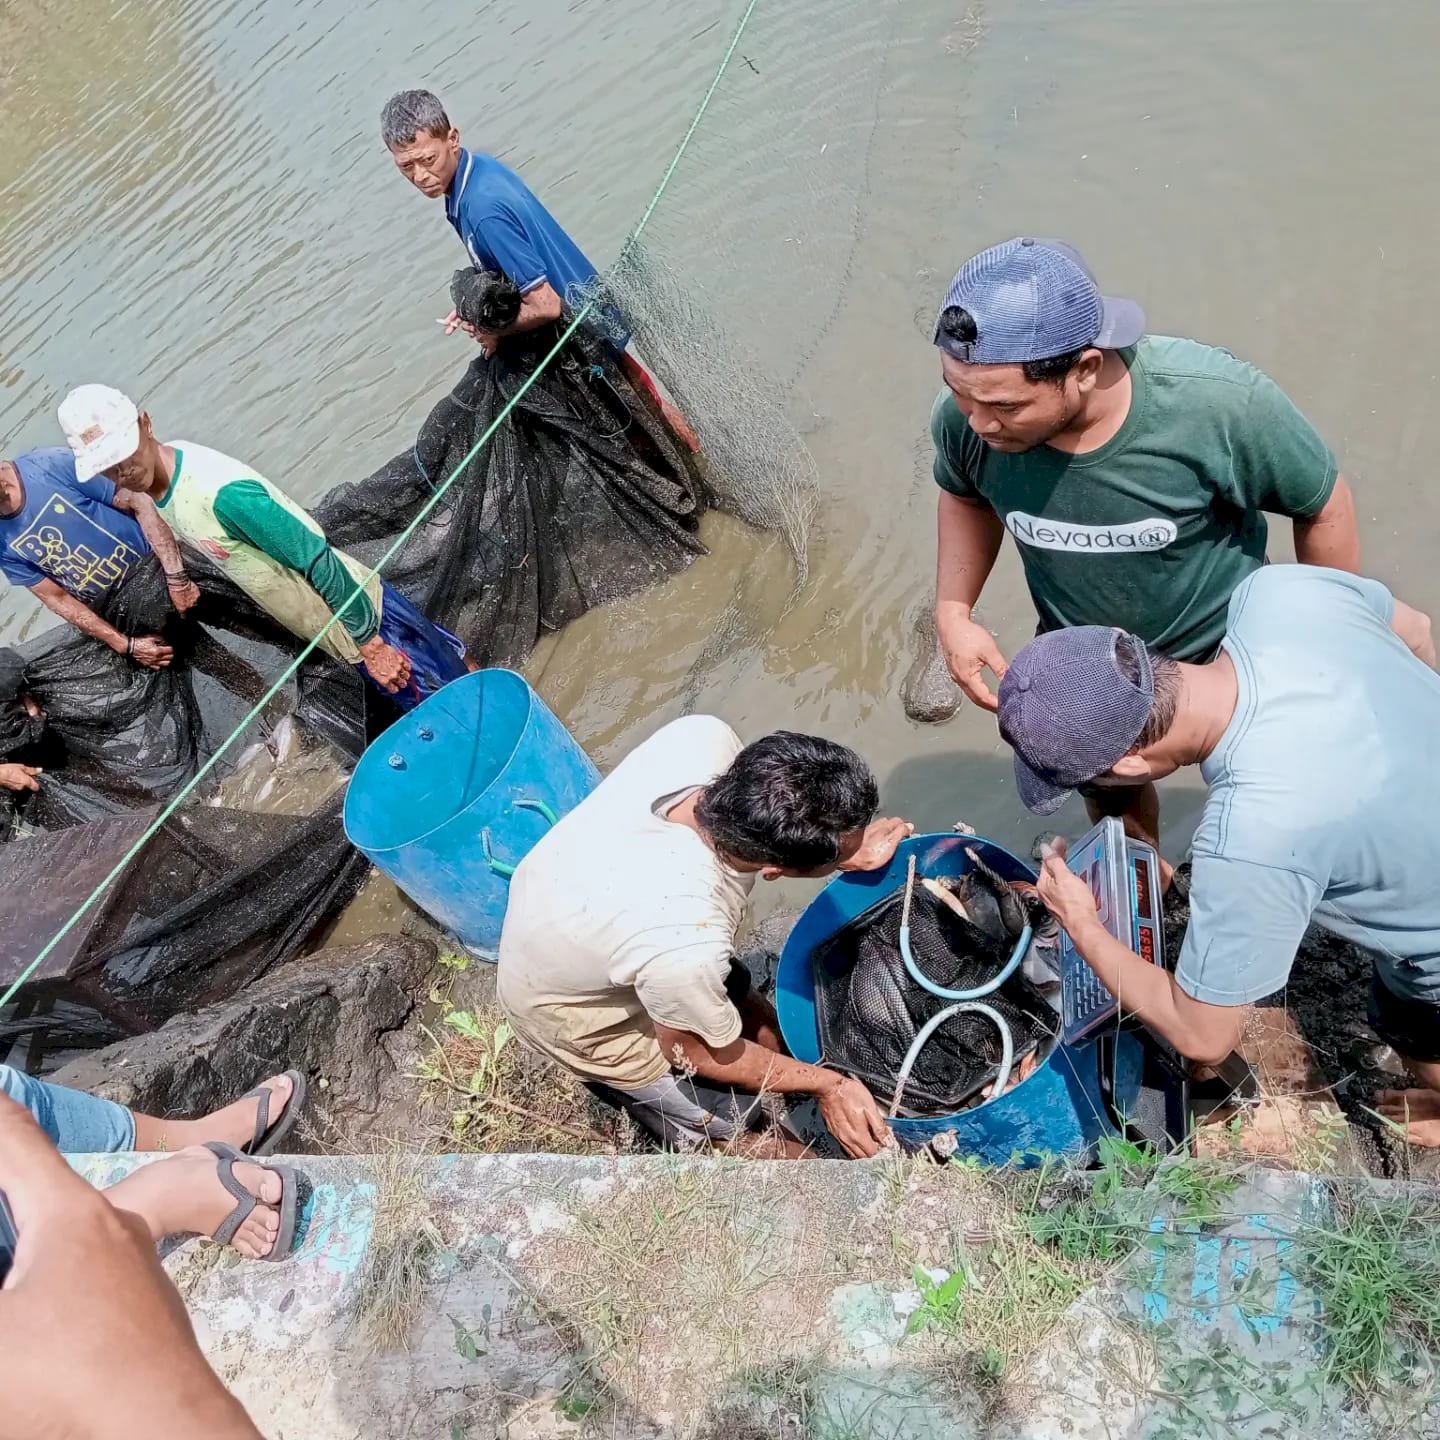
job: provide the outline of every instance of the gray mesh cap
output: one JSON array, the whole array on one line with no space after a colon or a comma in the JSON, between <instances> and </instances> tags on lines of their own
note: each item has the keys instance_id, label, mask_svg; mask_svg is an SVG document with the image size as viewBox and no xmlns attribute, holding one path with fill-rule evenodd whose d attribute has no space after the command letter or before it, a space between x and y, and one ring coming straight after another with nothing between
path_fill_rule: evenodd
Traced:
<instances>
[{"instance_id":1,"label":"gray mesh cap","mask_svg":"<svg viewBox=\"0 0 1440 1440\"><path fill-rule=\"evenodd\" d=\"M1145 313L1135 301L1103 296L1091 272L1074 249L1060 241L1018 237L991 248L969 260L955 276L940 311L961 307L973 316L978 332L973 341L962 341L941 333L938 315L933 343L962 363L1001 364L1044 360L1088 346L1112 350L1137 343L1145 331Z\"/></svg>"},{"instance_id":2,"label":"gray mesh cap","mask_svg":"<svg viewBox=\"0 0 1440 1440\"><path fill-rule=\"evenodd\" d=\"M1116 628L1087 626L1060 630L1039 636L1017 655L1000 684L998 721L1002 737L1013 747L1017 788L1027 809L1040 814L1053 814L1074 789L1105 773L1133 748L1149 717L1154 699L1154 672L1144 643ZM1135 657L1140 675L1137 685L1122 668L1116 649L1124 643Z\"/></svg>"}]
</instances>

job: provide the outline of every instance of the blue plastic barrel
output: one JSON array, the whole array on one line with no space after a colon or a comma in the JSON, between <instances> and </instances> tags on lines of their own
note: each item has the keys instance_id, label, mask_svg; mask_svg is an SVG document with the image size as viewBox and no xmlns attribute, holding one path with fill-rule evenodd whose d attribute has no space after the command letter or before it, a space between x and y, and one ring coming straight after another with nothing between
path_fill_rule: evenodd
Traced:
<instances>
[{"instance_id":1,"label":"blue plastic barrel","mask_svg":"<svg viewBox=\"0 0 1440 1440\"><path fill-rule=\"evenodd\" d=\"M495 958L508 898L508 876L550 827L596 788L601 776L591 760L521 676L505 669L486 669L449 683L384 732L362 755L349 786L344 809L345 830L351 842L417 904L476 953Z\"/></svg>"},{"instance_id":2,"label":"blue plastic barrel","mask_svg":"<svg viewBox=\"0 0 1440 1440\"><path fill-rule=\"evenodd\" d=\"M1075 1047L1058 1045L1028 1079L993 1100L952 1114L922 1118L898 1117L887 1122L906 1149L919 1149L947 1130L955 1134L958 1153L992 1165L1035 1165L1040 1155L1081 1155L1104 1135L1117 1133L1110 1117L1112 1107L1122 1115L1132 1111L1139 1093L1143 1056L1136 1037L1121 1033L1113 1049L1095 1039ZM1035 872L1003 847L983 838L946 833L915 836L901 845L889 866L882 871L842 874L833 879L802 914L784 947L777 974L776 1004L782 1037L792 1056L816 1064L822 1060L815 998L813 952L844 925L905 884L909 856L915 855L918 875L938 878L962 875L973 867L964 850L972 848L1005 879L1034 881ZM1101 1074L1102 1054L1112 1056L1110 1074Z\"/></svg>"}]
</instances>

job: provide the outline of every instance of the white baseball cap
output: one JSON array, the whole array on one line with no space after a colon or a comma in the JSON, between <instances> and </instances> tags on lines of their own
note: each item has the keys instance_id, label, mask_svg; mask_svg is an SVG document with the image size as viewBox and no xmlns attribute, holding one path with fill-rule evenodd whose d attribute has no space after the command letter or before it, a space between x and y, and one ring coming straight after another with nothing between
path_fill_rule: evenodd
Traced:
<instances>
[{"instance_id":1,"label":"white baseball cap","mask_svg":"<svg viewBox=\"0 0 1440 1440\"><path fill-rule=\"evenodd\" d=\"M68 444L75 456L77 477L83 482L130 458L140 446L139 413L133 401L115 388L98 384L87 384L72 390L58 407L58 418Z\"/></svg>"}]
</instances>

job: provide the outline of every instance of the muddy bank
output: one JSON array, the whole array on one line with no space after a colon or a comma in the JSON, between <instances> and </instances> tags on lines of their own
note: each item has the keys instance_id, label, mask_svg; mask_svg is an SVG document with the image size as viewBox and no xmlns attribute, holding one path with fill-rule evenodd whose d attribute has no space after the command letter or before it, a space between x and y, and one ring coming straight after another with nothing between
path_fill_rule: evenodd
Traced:
<instances>
[{"instance_id":1,"label":"muddy bank","mask_svg":"<svg viewBox=\"0 0 1440 1440\"><path fill-rule=\"evenodd\" d=\"M1405 1083L1396 1070L1373 1068L1378 1054L1392 1066L1399 1064L1379 1044L1366 1018L1373 963L1368 952L1314 925L1303 938L1286 989L1258 1004L1240 1048L1257 1072L1262 1096L1258 1128L1269 1133L1267 1157L1329 1170L1345 1159L1355 1160L1375 1175L1396 1178L1435 1170L1426 1157L1403 1147L1372 1113L1375 1091ZM1189 866L1182 866L1165 907L1166 956L1177 957L1189 923ZM1329 1119L1338 1105L1347 1133L1321 1135L1336 1128ZM1313 1164L1330 1151L1330 1164Z\"/></svg>"}]
</instances>

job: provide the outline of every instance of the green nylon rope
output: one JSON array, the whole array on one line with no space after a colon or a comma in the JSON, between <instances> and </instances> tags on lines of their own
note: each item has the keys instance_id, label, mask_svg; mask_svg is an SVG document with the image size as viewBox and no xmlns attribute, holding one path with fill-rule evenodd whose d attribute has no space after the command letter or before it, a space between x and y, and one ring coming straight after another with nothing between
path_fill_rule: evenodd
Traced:
<instances>
[{"instance_id":1,"label":"green nylon rope","mask_svg":"<svg viewBox=\"0 0 1440 1440\"><path fill-rule=\"evenodd\" d=\"M586 302L539 365L409 524L349 595L333 617L288 666L180 792L169 803L0 996L0 1010L6 1006L75 925L86 914L208 774L293 675L359 595L432 512L512 410L559 353L595 305L595 300ZM749 0L713 79L642 217L623 245L619 259L636 243L659 203L713 99L759 0Z\"/></svg>"}]
</instances>

